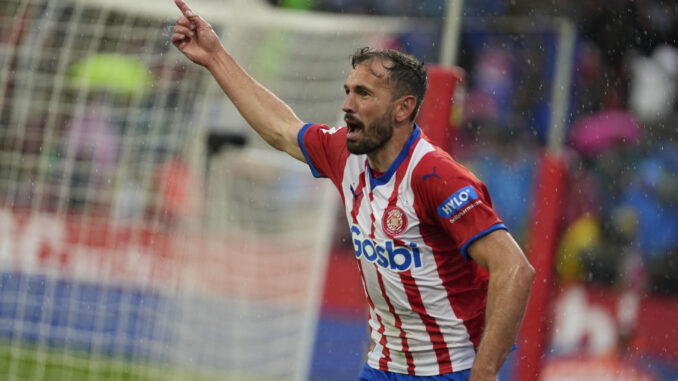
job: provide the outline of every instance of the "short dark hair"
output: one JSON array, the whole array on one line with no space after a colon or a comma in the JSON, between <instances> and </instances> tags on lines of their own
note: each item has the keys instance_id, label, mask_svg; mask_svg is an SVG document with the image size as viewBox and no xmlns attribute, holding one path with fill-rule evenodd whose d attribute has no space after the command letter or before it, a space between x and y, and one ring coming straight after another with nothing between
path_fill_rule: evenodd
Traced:
<instances>
[{"instance_id":1,"label":"short dark hair","mask_svg":"<svg viewBox=\"0 0 678 381\"><path fill-rule=\"evenodd\" d=\"M410 120L414 121L418 113L427 89L427 74L424 63L409 55L392 49L374 50L368 47L364 47L357 50L351 58L351 63L353 68L363 63L371 61L376 59L384 61L383 65L389 72L389 80L393 81L395 91L392 99L396 99L405 95L413 95L416 99L416 105Z\"/></svg>"}]
</instances>

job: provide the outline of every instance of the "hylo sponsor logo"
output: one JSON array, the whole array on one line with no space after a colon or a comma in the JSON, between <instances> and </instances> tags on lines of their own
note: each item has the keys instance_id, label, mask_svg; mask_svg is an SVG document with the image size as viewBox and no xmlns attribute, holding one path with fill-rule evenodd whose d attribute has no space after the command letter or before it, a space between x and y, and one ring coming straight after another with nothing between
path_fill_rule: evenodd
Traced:
<instances>
[{"instance_id":1,"label":"hylo sponsor logo","mask_svg":"<svg viewBox=\"0 0 678 381\"><path fill-rule=\"evenodd\" d=\"M469 185L457 191L442 203L437 209L439 215L444 218L450 218L459 211L471 201L479 198L476 192L473 187Z\"/></svg>"}]
</instances>

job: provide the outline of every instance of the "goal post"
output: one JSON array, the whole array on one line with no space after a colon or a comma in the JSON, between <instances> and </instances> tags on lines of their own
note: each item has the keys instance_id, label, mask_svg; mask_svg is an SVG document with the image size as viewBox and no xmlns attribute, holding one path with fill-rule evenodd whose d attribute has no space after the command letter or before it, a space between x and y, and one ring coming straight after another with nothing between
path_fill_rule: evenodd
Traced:
<instances>
[{"instance_id":1,"label":"goal post","mask_svg":"<svg viewBox=\"0 0 678 381\"><path fill-rule=\"evenodd\" d=\"M169 42L178 11L171 1L37 0L2 0L0 8L0 378L12 380L127 380L232 379L236 380L301 379L307 378L327 256L332 237L337 195L330 182L313 179L305 165L268 148L248 128L205 70L187 61ZM349 55L360 46L383 46L416 21L293 12L264 7L263 2L193 0L190 5L214 26L225 45L251 74L287 102L303 120L333 124L339 121L345 76L350 69Z\"/></svg>"},{"instance_id":2,"label":"goal post","mask_svg":"<svg viewBox=\"0 0 678 381\"><path fill-rule=\"evenodd\" d=\"M535 192L535 208L532 214L531 228L529 233L528 256L537 273L533 286L531 299L527 309L520 337L524 347L521 351L521 361L517 362L516 375L520 380L538 380L543 368L543 358L546 351L550 331L549 324L553 305L550 301L553 294L557 248L561 230L561 220L567 189L567 170L563 153L571 88L571 79L576 39L575 27L570 20L559 18L551 20L551 25L557 37L557 45L553 83L551 87L551 102L549 124L546 147L541 157Z\"/></svg>"}]
</instances>

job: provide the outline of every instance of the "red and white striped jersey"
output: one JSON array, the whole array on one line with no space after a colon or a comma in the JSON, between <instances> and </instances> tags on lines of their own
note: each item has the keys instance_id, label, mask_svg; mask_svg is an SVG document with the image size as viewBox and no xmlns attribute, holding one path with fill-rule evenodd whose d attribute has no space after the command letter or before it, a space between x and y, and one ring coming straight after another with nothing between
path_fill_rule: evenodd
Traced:
<instances>
[{"instance_id":1,"label":"red and white striped jersey","mask_svg":"<svg viewBox=\"0 0 678 381\"><path fill-rule=\"evenodd\" d=\"M493 210L487 189L473 174L452 159L449 155L426 140L417 126L400 154L385 173L374 178L365 155L350 154L346 147L347 128L332 128L318 124L306 124L298 134L299 145L314 176L329 178L337 186L342 198L369 308L369 321L372 343L367 362L371 367L387 371L422 376L436 375L467 369L472 366L483 329L489 273L468 257L467 248L472 242L494 230L506 228Z\"/></svg>"}]
</instances>

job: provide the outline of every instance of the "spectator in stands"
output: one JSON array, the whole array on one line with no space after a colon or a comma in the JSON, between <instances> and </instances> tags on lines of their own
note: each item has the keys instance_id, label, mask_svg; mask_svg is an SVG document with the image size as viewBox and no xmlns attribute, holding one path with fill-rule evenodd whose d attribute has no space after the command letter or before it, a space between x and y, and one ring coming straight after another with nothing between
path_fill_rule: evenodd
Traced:
<instances>
[{"instance_id":1,"label":"spectator in stands","mask_svg":"<svg viewBox=\"0 0 678 381\"><path fill-rule=\"evenodd\" d=\"M95 189L100 190L109 183L118 157L119 143L119 126L114 123L112 115L112 107L105 99L95 98L88 102L82 113L77 113L73 115L67 124L62 148L65 156L72 158L81 165L75 167L70 179L73 189ZM70 201L72 207L79 208L88 206L88 195L80 195L83 193L73 192L74 197Z\"/></svg>"},{"instance_id":2,"label":"spectator in stands","mask_svg":"<svg viewBox=\"0 0 678 381\"><path fill-rule=\"evenodd\" d=\"M159 209L154 211L162 222L170 226L180 222L183 219L189 217L197 210L199 201L198 186L194 177L182 154L177 153L162 163L155 169L153 178L155 189L160 197L160 202Z\"/></svg>"},{"instance_id":3,"label":"spectator in stands","mask_svg":"<svg viewBox=\"0 0 678 381\"><path fill-rule=\"evenodd\" d=\"M562 281L573 282L588 280L584 265L584 260L600 250L602 243L600 212L601 200L603 196L600 181L591 170L591 162L573 150L567 150L564 155L568 168L568 181L565 196L565 207L563 213L563 234L561 238L556 265Z\"/></svg>"},{"instance_id":4,"label":"spectator in stands","mask_svg":"<svg viewBox=\"0 0 678 381\"><path fill-rule=\"evenodd\" d=\"M646 137L654 141L676 138L675 129L666 127L678 115L676 111L678 92L678 48L668 45L660 45L647 57L636 53L629 58L629 63L631 74L629 101L630 110L647 126Z\"/></svg>"},{"instance_id":5,"label":"spectator in stands","mask_svg":"<svg viewBox=\"0 0 678 381\"><path fill-rule=\"evenodd\" d=\"M669 292L678 293L678 233L678 180L675 175L678 171L678 144L663 144L661 150L655 150L653 154L645 158L640 162L634 181L626 190L623 196L623 205L631 210L637 222L637 228L633 233L633 239L642 257L649 276L650 286L651 291L664 293Z\"/></svg>"},{"instance_id":6,"label":"spectator in stands","mask_svg":"<svg viewBox=\"0 0 678 381\"><path fill-rule=\"evenodd\" d=\"M564 240L561 244L560 258L566 262L561 265L561 269L566 272L568 277L574 277L574 268L579 268L583 279L603 284L613 284L617 282L624 262L623 254L627 249L633 237L633 230L629 227L626 209L620 209L623 194L629 185L634 174L632 169L640 148L640 126L636 119L626 112L618 110L600 112L578 118L570 129L569 143L573 148L573 154L570 158L570 168L571 176L565 204L570 210L566 212ZM594 235L598 238L594 240L580 235ZM589 245L582 246L572 242L589 242ZM580 224L585 224L591 228L583 229ZM574 247L578 248L573 251L569 249Z\"/></svg>"}]
</instances>

